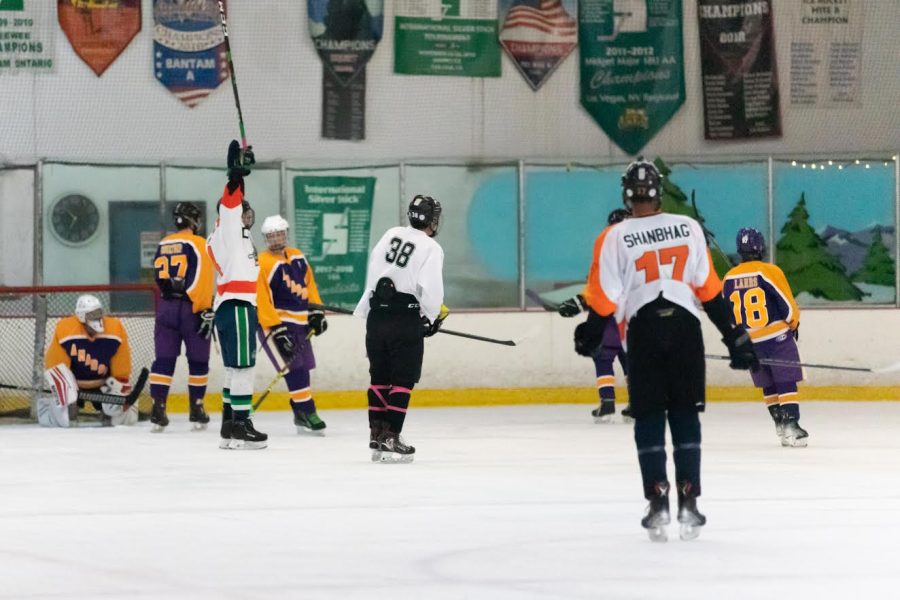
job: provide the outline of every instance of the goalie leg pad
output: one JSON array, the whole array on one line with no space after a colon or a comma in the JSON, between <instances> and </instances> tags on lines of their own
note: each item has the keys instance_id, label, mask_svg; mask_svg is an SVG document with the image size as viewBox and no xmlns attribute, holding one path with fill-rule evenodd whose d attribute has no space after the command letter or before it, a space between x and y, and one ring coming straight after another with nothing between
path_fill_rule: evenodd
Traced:
<instances>
[{"instance_id":1,"label":"goalie leg pad","mask_svg":"<svg viewBox=\"0 0 900 600\"><path fill-rule=\"evenodd\" d=\"M70 425L69 412L68 406L61 406L55 397L48 396L44 396L37 399L37 413L39 425L45 427L59 427L68 428Z\"/></svg>"},{"instance_id":2,"label":"goalie leg pad","mask_svg":"<svg viewBox=\"0 0 900 600\"><path fill-rule=\"evenodd\" d=\"M130 426L137 423L139 415L137 406L133 405L124 410L122 405L114 405L105 403L101 405L103 413L110 417L113 425L117 426L121 425Z\"/></svg>"},{"instance_id":3,"label":"goalie leg pad","mask_svg":"<svg viewBox=\"0 0 900 600\"><path fill-rule=\"evenodd\" d=\"M78 391L78 387L77 382L70 368L65 363L60 363L55 366L45 371L45 378L55 398L57 405L64 408L77 401Z\"/></svg>"}]
</instances>

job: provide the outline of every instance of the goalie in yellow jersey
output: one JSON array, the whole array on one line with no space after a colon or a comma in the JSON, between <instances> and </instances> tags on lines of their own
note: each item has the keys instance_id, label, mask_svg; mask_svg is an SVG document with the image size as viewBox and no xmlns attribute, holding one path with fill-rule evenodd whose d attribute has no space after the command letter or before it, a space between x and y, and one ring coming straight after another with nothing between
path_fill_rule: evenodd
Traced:
<instances>
[{"instance_id":1,"label":"goalie in yellow jersey","mask_svg":"<svg viewBox=\"0 0 900 600\"><path fill-rule=\"evenodd\" d=\"M39 425L51 427L69 427L78 407L85 402L79 398L79 391L95 391L117 401L131 392L129 381L131 366L128 336L119 318L104 315L100 300L91 294L78 297L74 315L60 319L45 355L45 378L53 394L39 399L37 404ZM138 410L134 404L106 402L101 400L93 405L102 412L102 424L107 425L134 425L138 419Z\"/></svg>"}]
</instances>

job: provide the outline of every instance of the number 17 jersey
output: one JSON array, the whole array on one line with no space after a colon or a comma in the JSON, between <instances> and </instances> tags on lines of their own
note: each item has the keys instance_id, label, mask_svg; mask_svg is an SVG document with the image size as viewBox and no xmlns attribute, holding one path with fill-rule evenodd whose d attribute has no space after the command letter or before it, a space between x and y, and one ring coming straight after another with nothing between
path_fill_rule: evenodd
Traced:
<instances>
[{"instance_id":1,"label":"number 17 jersey","mask_svg":"<svg viewBox=\"0 0 900 600\"><path fill-rule=\"evenodd\" d=\"M423 231L408 226L390 228L370 252L366 281L366 287L353 315L366 319L369 311L369 300L379 280L384 277L391 278L397 292L413 295L419 300L421 314L433 321L438 317L443 301L444 292L442 274L444 252L440 245Z\"/></svg>"},{"instance_id":2,"label":"number 17 jersey","mask_svg":"<svg viewBox=\"0 0 900 600\"><path fill-rule=\"evenodd\" d=\"M605 229L595 241L594 257L589 276L586 298L594 311L604 316L614 314L618 323L627 323L640 308L662 295L670 301L683 307L700 319L700 303L706 302L722 292L722 284L715 271L702 229L697 221L686 216L663 213L656 213L643 217L633 217Z\"/></svg>"}]
</instances>

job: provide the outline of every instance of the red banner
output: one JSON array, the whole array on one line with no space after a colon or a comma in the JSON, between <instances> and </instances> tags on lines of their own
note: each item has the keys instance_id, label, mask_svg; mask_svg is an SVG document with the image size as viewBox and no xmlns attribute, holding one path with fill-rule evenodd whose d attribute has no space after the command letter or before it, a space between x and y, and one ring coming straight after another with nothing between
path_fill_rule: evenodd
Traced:
<instances>
[{"instance_id":1,"label":"red banner","mask_svg":"<svg viewBox=\"0 0 900 600\"><path fill-rule=\"evenodd\" d=\"M76 54L99 76L115 61L141 29L141 0L58 0L58 20Z\"/></svg>"}]
</instances>

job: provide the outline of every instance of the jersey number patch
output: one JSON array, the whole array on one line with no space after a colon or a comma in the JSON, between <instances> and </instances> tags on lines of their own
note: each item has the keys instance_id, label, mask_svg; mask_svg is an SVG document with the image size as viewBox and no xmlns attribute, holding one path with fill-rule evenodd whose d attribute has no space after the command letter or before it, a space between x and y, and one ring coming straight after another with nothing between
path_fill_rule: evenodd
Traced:
<instances>
[{"instance_id":1,"label":"jersey number patch","mask_svg":"<svg viewBox=\"0 0 900 600\"><path fill-rule=\"evenodd\" d=\"M671 279L682 281L689 253L689 248L686 244L668 248L663 248L657 251L651 250L646 252L635 261L635 268L640 271L644 271L647 283L660 279L660 265L665 265L674 264L672 272Z\"/></svg>"},{"instance_id":2,"label":"jersey number patch","mask_svg":"<svg viewBox=\"0 0 900 600\"><path fill-rule=\"evenodd\" d=\"M182 255L172 255L168 256L161 256L156 259L154 263L154 267L158 272L159 279L168 279L172 276L183 279L187 271L188 265L188 260L186 256ZM176 270L175 275L171 274L172 269Z\"/></svg>"},{"instance_id":3,"label":"jersey number patch","mask_svg":"<svg viewBox=\"0 0 900 600\"><path fill-rule=\"evenodd\" d=\"M753 328L763 327L768 324L769 319L766 302L765 292L759 288L752 288L745 291L742 297L740 290L733 291L729 297L733 307L733 312L736 325L741 325L745 322L748 327Z\"/></svg>"},{"instance_id":4,"label":"jersey number patch","mask_svg":"<svg viewBox=\"0 0 900 600\"><path fill-rule=\"evenodd\" d=\"M390 248L385 256L385 260L389 263L396 264L397 267L403 268L407 265L411 255L415 249L415 245L409 242L404 243L402 239L395 237L390 240Z\"/></svg>"}]
</instances>

